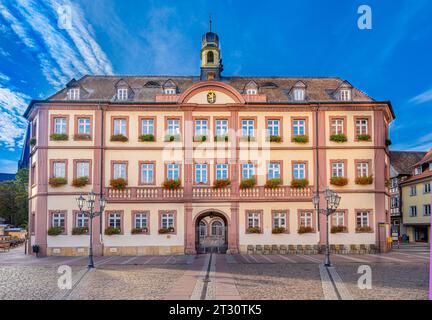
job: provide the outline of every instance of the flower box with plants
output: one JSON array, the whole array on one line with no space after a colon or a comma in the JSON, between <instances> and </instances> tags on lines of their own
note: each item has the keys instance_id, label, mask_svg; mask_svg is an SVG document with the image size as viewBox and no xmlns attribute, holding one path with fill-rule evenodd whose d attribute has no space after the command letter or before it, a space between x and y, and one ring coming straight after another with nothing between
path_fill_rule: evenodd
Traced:
<instances>
[{"instance_id":1,"label":"flower box with plants","mask_svg":"<svg viewBox=\"0 0 432 320\"><path fill-rule=\"evenodd\" d=\"M89 231L88 227L76 227L72 229L72 235L83 235L88 234Z\"/></svg>"},{"instance_id":2,"label":"flower box with plants","mask_svg":"<svg viewBox=\"0 0 432 320\"><path fill-rule=\"evenodd\" d=\"M270 188L271 189L276 188L282 184L282 180L279 178L275 178L267 180L265 186L266 188Z\"/></svg>"},{"instance_id":3,"label":"flower box with plants","mask_svg":"<svg viewBox=\"0 0 432 320\"><path fill-rule=\"evenodd\" d=\"M285 233L286 229L283 227L274 227L272 230L272 234L280 234Z\"/></svg>"},{"instance_id":4,"label":"flower box with plants","mask_svg":"<svg viewBox=\"0 0 432 320\"><path fill-rule=\"evenodd\" d=\"M268 141L276 143L281 143L282 141L282 137L277 135L270 135L268 139Z\"/></svg>"},{"instance_id":5,"label":"flower box with plants","mask_svg":"<svg viewBox=\"0 0 432 320\"><path fill-rule=\"evenodd\" d=\"M49 185L54 188L62 186L67 184L67 179L63 177L51 177L49 180Z\"/></svg>"},{"instance_id":6,"label":"flower box with plants","mask_svg":"<svg viewBox=\"0 0 432 320\"><path fill-rule=\"evenodd\" d=\"M112 235L117 235L121 234L121 230L120 228L112 227L107 227L105 230L104 234L109 236Z\"/></svg>"},{"instance_id":7,"label":"flower box with plants","mask_svg":"<svg viewBox=\"0 0 432 320\"><path fill-rule=\"evenodd\" d=\"M34 137L29 140L29 145L31 146L35 146L36 144L36 137L35 139Z\"/></svg>"},{"instance_id":8,"label":"flower box with plants","mask_svg":"<svg viewBox=\"0 0 432 320\"><path fill-rule=\"evenodd\" d=\"M168 228L160 228L158 232L160 233L158 234L165 234L174 233L175 231L176 230L172 227Z\"/></svg>"},{"instance_id":9,"label":"flower box with plants","mask_svg":"<svg viewBox=\"0 0 432 320\"><path fill-rule=\"evenodd\" d=\"M254 187L256 184L256 180L253 176L253 178L245 179L242 180L239 185L240 189L245 189Z\"/></svg>"},{"instance_id":10,"label":"flower box with plants","mask_svg":"<svg viewBox=\"0 0 432 320\"><path fill-rule=\"evenodd\" d=\"M306 188L309 184L309 183L308 179L293 179L291 182L291 187L294 188Z\"/></svg>"},{"instance_id":11,"label":"flower box with plants","mask_svg":"<svg viewBox=\"0 0 432 320\"><path fill-rule=\"evenodd\" d=\"M228 135L218 135L214 137L214 141L217 142L228 142L229 138Z\"/></svg>"},{"instance_id":12,"label":"flower box with plants","mask_svg":"<svg viewBox=\"0 0 432 320\"><path fill-rule=\"evenodd\" d=\"M309 142L309 139L307 135L295 135L294 137L293 135L292 142L297 143L299 143L304 144Z\"/></svg>"},{"instance_id":13,"label":"flower box with plants","mask_svg":"<svg viewBox=\"0 0 432 320\"><path fill-rule=\"evenodd\" d=\"M53 141L67 141L68 139L68 135L66 134L53 133L50 135L50 139Z\"/></svg>"},{"instance_id":14,"label":"flower box with plants","mask_svg":"<svg viewBox=\"0 0 432 320\"><path fill-rule=\"evenodd\" d=\"M341 143L346 142L347 140L347 136L344 134L332 134L330 137L330 141Z\"/></svg>"},{"instance_id":15,"label":"flower box with plants","mask_svg":"<svg viewBox=\"0 0 432 320\"><path fill-rule=\"evenodd\" d=\"M179 134L176 134L172 135L166 135L164 140L165 142L169 142L180 141L180 136Z\"/></svg>"},{"instance_id":16,"label":"flower box with plants","mask_svg":"<svg viewBox=\"0 0 432 320\"><path fill-rule=\"evenodd\" d=\"M364 226L366 227L357 227L356 230L357 233L369 233L373 232L372 228L368 226Z\"/></svg>"},{"instance_id":17,"label":"flower box with plants","mask_svg":"<svg viewBox=\"0 0 432 320\"><path fill-rule=\"evenodd\" d=\"M330 184L337 186L344 186L348 184L348 179L345 177L331 177L330 182Z\"/></svg>"},{"instance_id":18,"label":"flower box with plants","mask_svg":"<svg viewBox=\"0 0 432 320\"><path fill-rule=\"evenodd\" d=\"M163 187L166 189L170 190L174 190L178 189L181 185L181 181L178 179L166 179L163 183Z\"/></svg>"},{"instance_id":19,"label":"flower box with plants","mask_svg":"<svg viewBox=\"0 0 432 320\"><path fill-rule=\"evenodd\" d=\"M74 140L77 141L91 141L91 135L89 134L75 134L74 136Z\"/></svg>"},{"instance_id":20,"label":"flower box with plants","mask_svg":"<svg viewBox=\"0 0 432 320\"><path fill-rule=\"evenodd\" d=\"M249 136L242 136L240 137L240 141L245 142L251 142L256 141L256 140L255 136L253 136L247 135Z\"/></svg>"},{"instance_id":21,"label":"flower box with plants","mask_svg":"<svg viewBox=\"0 0 432 320\"><path fill-rule=\"evenodd\" d=\"M257 234L261 233L261 229L258 227L248 227L246 231L248 233Z\"/></svg>"},{"instance_id":22,"label":"flower box with plants","mask_svg":"<svg viewBox=\"0 0 432 320\"><path fill-rule=\"evenodd\" d=\"M155 141L155 136L152 134L143 134L138 137L139 141L144 142L151 142Z\"/></svg>"},{"instance_id":23,"label":"flower box with plants","mask_svg":"<svg viewBox=\"0 0 432 320\"><path fill-rule=\"evenodd\" d=\"M116 134L111 136L110 141L115 142L126 142L128 141L128 137L124 136L126 135L120 134Z\"/></svg>"},{"instance_id":24,"label":"flower box with plants","mask_svg":"<svg viewBox=\"0 0 432 320\"><path fill-rule=\"evenodd\" d=\"M207 141L207 136L205 135L198 135L193 137L193 142L203 142Z\"/></svg>"},{"instance_id":25,"label":"flower box with plants","mask_svg":"<svg viewBox=\"0 0 432 320\"><path fill-rule=\"evenodd\" d=\"M148 228L134 228L131 230L131 234L147 234L148 232Z\"/></svg>"},{"instance_id":26,"label":"flower box with plants","mask_svg":"<svg viewBox=\"0 0 432 320\"><path fill-rule=\"evenodd\" d=\"M373 177L371 174L370 176L366 176L358 177L355 179L355 183L361 185L369 185L373 183Z\"/></svg>"},{"instance_id":27,"label":"flower box with plants","mask_svg":"<svg viewBox=\"0 0 432 320\"><path fill-rule=\"evenodd\" d=\"M224 188L228 187L231 183L230 179L216 179L213 184L214 188Z\"/></svg>"},{"instance_id":28,"label":"flower box with plants","mask_svg":"<svg viewBox=\"0 0 432 320\"><path fill-rule=\"evenodd\" d=\"M118 190L124 190L128 184L126 180L123 178L118 178L114 179L111 179L110 182L110 186L115 189Z\"/></svg>"},{"instance_id":29,"label":"flower box with plants","mask_svg":"<svg viewBox=\"0 0 432 320\"><path fill-rule=\"evenodd\" d=\"M386 139L385 142L385 144L388 148L392 143L392 141L390 139Z\"/></svg>"},{"instance_id":30,"label":"flower box with plants","mask_svg":"<svg viewBox=\"0 0 432 320\"><path fill-rule=\"evenodd\" d=\"M73 179L72 184L75 187L83 187L89 183L89 178L85 176L84 177L80 177Z\"/></svg>"},{"instance_id":31,"label":"flower box with plants","mask_svg":"<svg viewBox=\"0 0 432 320\"><path fill-rule=\"evenodd\" d=\"M357 140L360 141L369 141L371 140L371 136L368 134L361 134L357 135Z\"/></svg>"},{"instance_id":32,"label":"flower box with plants","mask_svg":"<svg viewBox=\"0 0 432 320\"><path fill-rule=\"evenodd\" d=\"M314 233L314 229L312 227L300 226L298 230L298 234L313 233Z\"/></svg>"},{"instance_id":33,"label":"flower box with plants","mask_svg":"<svg viewBox=\"0 0 432 320\"><path fill-rule=\"evenodd\" d=\"M330 233L331 232L333 234L338 233L342 233L347 232L347 227L345 226L333 226L332 225Z\"/></svg>"},{"instance_id":34,"label":"flower box with plants","mask_svg":"<svg viewBox=\"0 0 432 320\"><path fill-rule=\"evenodd\" d=\"M48 235L51 236L57 236L63 234L64 230L64 228L59 226L55 227L50 227L47 232Z\"/></svg>"}]
</instances>

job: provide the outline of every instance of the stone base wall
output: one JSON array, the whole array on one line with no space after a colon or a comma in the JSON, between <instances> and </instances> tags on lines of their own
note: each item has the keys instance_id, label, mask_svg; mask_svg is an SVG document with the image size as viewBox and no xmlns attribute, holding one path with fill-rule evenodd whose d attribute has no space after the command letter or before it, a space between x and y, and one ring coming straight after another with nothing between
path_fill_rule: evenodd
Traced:
<instances>
[{"instance_id":1,"label":"stone base wall","mask_svg":"<svg viewBox=\"0 0 432 320\"><path fill-rule=\"evenodd\" d=\"M104 256L122 255L126 256L143 255L159 255L180 254L184 254L185 252L184 246L119 246L121 247L105 246L103 252L104 250ZM88 248L82 247L47 247L47 256L84 256L88 255ZM95 256L98 254L94 254Z\"/></svg>"}]
</instances>

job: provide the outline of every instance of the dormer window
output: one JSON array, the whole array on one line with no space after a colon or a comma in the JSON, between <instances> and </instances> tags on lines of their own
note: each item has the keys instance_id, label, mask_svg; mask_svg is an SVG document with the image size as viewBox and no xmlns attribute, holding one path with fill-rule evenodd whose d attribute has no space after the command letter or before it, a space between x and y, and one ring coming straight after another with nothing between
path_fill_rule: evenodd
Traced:
<instances>
[{"instance_id":1,"label":"dormer window","mask_svg":"<svg viewBox=\"0 0 432 320\"><path fill-rule=\"evenodd\" d=\"M343 101L350 101L351 99L351 90L347 89L344 89L340 90L340 100Z\"/></svg>"},{"instance_id":2,"label":"dormer window","mask_svg":"<svg viewBox=\"0 0 432 320\"><path fill-rule=\"evenodd\" d=\"M122 88L117 90L117 100L127 100L128 98L128 89L124 88Z\"/></svg>"},{"instance_id":3,"label":"dormer window","mask_svg":"<svg viewBox=\"0 0 432 320\"><path fill-rule=\"evenodd\" d=\"M297 101L303 101L305 96L305 90L301 88L296 88L296 90L295 88L293 92L294 100Z\"/></svg>"},{"instance_id":4,"label":"dormer window","mask_svg":"<svg viewBox=\"0 0 432 320\"><path fill-rule=\"evenodd\" d=\"M79 88L73 88L68 90L68 99L71 100L79 100L80 98L80 92Z\"/></svg>"},{"instance_id":5,"label":"dormer window","mask_svg":"<svg viewBox=\"0 0 432 320\"><path fill-rule=\"evenodd\" d=\"M415 175L421 174L422 172L421 167L416 167L415 170Z\"/></svg>"},{"instance_id":6,"label":"dormer window","mask_svg":"<svg viewBox=\"0 0 432 320\"><path fill-rule=\"evenodd\" d=\"M165 88L164 91L165 94L172 95L176 94L176 89L174 88Z\"/></svg>"},{"instance_id":7,"label":"dormer window","mask_svg":"<svg viewBox=\"0 0 432 320\"><path fill-rule=\"evenodd\" d=\"M257 89L255 88L249 88L251 89L247 89L246 92L247 95L256 95L257 93Z\"/></svg>"}]
</instances>

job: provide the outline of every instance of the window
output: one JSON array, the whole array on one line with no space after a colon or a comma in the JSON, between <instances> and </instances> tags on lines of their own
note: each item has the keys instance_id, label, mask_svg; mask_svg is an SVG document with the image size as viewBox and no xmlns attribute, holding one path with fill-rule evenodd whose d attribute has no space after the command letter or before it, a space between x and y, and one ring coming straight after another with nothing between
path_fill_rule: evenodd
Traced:
<instances>
[{"instance_id":1,"label":"window","mask_svg":"<svg viewBox=\"0 0 432 320\"><path fill-rule=\"evenodd\" d=\"M215 123L216 136L223 136L228 135L228 120L216 120Z\"/></svg>"},{"instance_id":2,"label":"window","mask_svg":"<svg viewBox=\"0 0 432 320\"><path fill-rule=\"evenodd\" d=\"M207 54L207 63L214 63L214 53L211 51L210 50Z\"/></svg>"},{"instance_id":3,"label":"window","mask_svg":"<svg viewBox=\"0 0 432 320\"><path fill-rule=\"evenodd\" d=\"M76 176L77 178L84 177L90 177L90 165L89 161L77 161L76 164Z\"/></svg>"},{"instance_id":4,"label":"window","mask_svg":"<svg viewBox=\"0 0 432 320\"><path fill-rule=\"evenodd\" d=\"M176 89L174 88L165 88L164 91L165 94L167 94L171 95L176 94Z\"/></svg>"},{"instance_id":5,"label":"window","mask_svg":"<svg viewBox=\"0 0 432 320\"><path fill-rule=\"evenodd\" d=\"M423 207L423 215L426 216L430 216L431 214L431 204L424 204Z\"/></svg>"},{"instance_id":6,"label":"window","mask_svg":"<svg viewBox=\"0 0 432 320\"><path fill-rule=\"evenodd\" d=\"M297 101L303 101L304 99L305 93L304 89L296 88L298 89L294 89L294 100Z\"/></svg>"},{"instance_id":7,"label":"window","mask_svg":"<svg viewBox=\"0 0 432 320\"><path fill-rule=\"evenodd\" d=\"M83 213L77 213L76 216L76 220L75 225L76 223L75 227L80 228L88 227L88 223L89 219L87 215Z\"/></svg>"},{"instance_id":8,"label":"window","mask_svg":"<svg viewBox=\"0 0 432 320\"><path fill-rule=\"evenodd\" d=\"M345 89L344 89L340 91L340 100L345 101L347 101L351 100L351 90Z\"/></svg>"},{"instance_id":9,"label":"window","mask_svg":"<svg viewBox=\"0 0 432 320\"><path fill-rule=\"evenodd\" d=\"M280 136L280 120L270 119L272 120L267 120L267 126L268 136Z\"/></svg>"},{"instance_id":10,"label":"window","mask_svg":"<svg viewBox=\"0 0 432 320\"><path fill-rule=\"evenodd\" d=\"M170 228L174 228L174 213L162 213L161 216L161 228L169 229Z\"/></svg>"},{"instance_id":11,"label":"window","mask_svg":"<svg viewBox=\"0 0 432 320\"><path fill-rule=\"evenodd\" d=\"M205 222L204 221L200 221L199 224L199 233L200 237L206 237L207 235L207 226Z\"/></svg>"},{"instance_id":12,"label":"window","mask_svg":"<svg viewBox=\"0 0 432 320\"><path fill-rule=\"evenodd\" d=\"M416 186L414 185L412 186L410 186L410 196L416 196L417 192L416 191Z\"/></svg>"},{"instance_id":13,"label":"window","mask_svg":"<svg viewBox=\"0 0 432 320\"><path fill-rule=\"evenodd\" d=\"M398 196L395 196L391 197L391 207L392 209L397 208L399 208L399 198Z\"/></svg>"},{"instance_id":14,"label":"window","mask_svg":"<svg viewBox=\"0 0 432 320\"><path fill-rule=\"evenodd\" d=\"M256 95L257 93L257 89L255 88L249 88L251 89L247 89L246 92L247 95Z\"/></svg>"},{"instance_id":15,"label":"window","mask_svg":"<svg viewBox=\"0 0 432 320\"><path fill-rule=\"evenodd\" d=\"M335 118L331 120L331 133L334 134L344 134L344 120L345 119Z\"/></svg>"},{"instance_id":16,"label":"window","mask_svg":"<svg viewBox=\"0 0 432 320\"><path fill-rule=\"evenodd\" d=\"M195 183L198 184L206 184L208 180L207 169L207 164L195 164Z\"/></svg>"},{"instance_id":17,"label":"window","mask_svg":"<svg viewBox=\"0 0 432 320\"><path fill-rule=\"evenodd\" d=\"M108 226L114 228L121 229L121 214L119 213L109 213L108 218Z\"/></svg>"},{"instance_id":18,"label":"window","mask_svg":"<svg viewBox=\"0 0 432 320\"><path fill-rule=\"evenodd\" d=\"M141 134L144 135L150 135L148 134L154 135L155 133L154 119L142 119L141 122Z\"/></svg>"},{"instance_id":19,"label":"window","mask_svg":"<svg viewBox=\"0 0 432 320\"><path fill-rule=\"evenodd\" d=\"M369 221L369 212L367 211L360 211L356 213L356 227L359 228L368 227L370 226Z\"/></svg>"},{"instance_id":20,"label":"window","mask_svg":"<svg viewBox=\"0 0 432 320\"><path fill-rule=\"evenodd\" d=\"M57 134L67 134L67 118L65 117L55 117L54 120L54 133Z\"/></svg>"},{"instance_id":21,"label":"window","mask_svg":"<svg viewBox=\"0 0 432 320\"><path fill-rule=\"evenodd\" d=\"M32 186L36 184L36 165L34 164L32 164L30 172L30 185Z\"/></svg>"},{"instance_id":22,"label":"window","mask_svg":"<svg viewBox=\"0 0 432 320\"><path fill-rule=\"evenodd\" d=\"M417 215L417 206L410 206L409 209L409 216L412 217L416 217Z\"/></svg>"},{"instance_id":23,"label":"window","mask_svg":"<svg viewBox=\"0 0 432 320\"><path fill-rule=\"evenodd\" d=\"M423 188L423 192L426 193L430 193L431 191L431 184L429 183L425 183Z\"/></svg>"},{"instance_id":24,"label":"window","mask_svg":"<svg viewBox=\"0 0 432 320\"><path fill-rule=\"evenodd\" d=\"M368 119L356 119L356 135L363 135L368 134Z\"/></svg>"},{"instance_id":25,"label":"window","mask_svg":"<svg viewBox=\"0 0 432 320\"><path fill-rule=\"evenodd\" d=\"M285 212L273 212L273 228L279 228L284 227L282 228L287 228L287 222L286 224L287 219L286 214Z\"/></svg>"},{"instance_id":26,"label":"window","mask_svg":"<svg viewBox=\"0 0 432 320\"><path fill-rule=\"evenodd\" d=\"M253 178L255 174L254 171L254 165L252 163L248 163L246 164L242 164L242 179L248 179Z\"/></svg>"},{"instance_id":27,"label":"window","mask_svg":"<svg viewBox=\"0 0 432 320\"><path fill-rule=\"evenodd\" d=\"M343 211L338 211L334 213L332 219L333 217L333 226L345 226L345 215Z\"/></svg>"},{"instance_id":28,"label":"window","mask_svg":"<svg viewBox=\"0 0 432 320\"><path fill-rule=\"evenodd\" d=\"M72 88L74 89L69 89L68 94L68 99L71 100L79 100L80 98L80 90L77 88Z\"/></svg>"},{"instance_id":29,"label":"window","mask_svg":"<svg viewBox=\"0 0 432 320\"><path fill-rule=\"evenodd\" d=\"M178 119L168 119L167 122L167 134L172 135L180 134L180 120Z\"/></svg>"},{"instance_id":30,"label":"window","mask_svg":"<svg viewBox=\"0 0 432 320\"><path fill-rule=\"evenodd\" d=\"M134 222L134 228L145 229L143 228L148 228L148 217L147 213L135 213Z\"/></svg>"},{"instance_id":31,"label":"window","mask_svg":"<svg viewBox=\"0 0 432 320\"><path fill-rule=\"evenodd\" d=\"M52 216L52 227L58 227L65 228L65 213L53 213Z\"/></svg>"},{"instance_id":32,"label":"window","mask_svg":"<svg viewBox=\"0 0 432 320\"><path fill-rule=\"evenodd\" d=\"M66 163L63 161L55 161L53 164L53 177L58 178L66 178Z\"/></svg>"},{"instance_id":33,"label":"window","mask_svg":"<svg viewBox=\"0 0 432 320\"><path fill-rule=\"evenodd\" d=\"M420 167L416 167L414 171L415 175L421 174L422 172L422 168Z\"/></svg>"},{"instance_id":34,"label":"window","mask_svg":"<svg viewBox=\"0 0 432 320\"><path fill-rule=\"evenodd\" d=\"M260 228L260 213L256 212L249 212L247 215L247 227L250 228Z\"/></svg>"},{"instance_id":35,"label":"window","mask_svg":"<svg viewBox=\"0 0 432 320\"><path fill-rule=\"evenodd\" d=\"M305 179L306 177L306 167L305 163L294 163L293 166L293 178L296 179Z\"/></svg>"},{"instance_id":36,"label":"window","mask_svg":"<svg viewBox=\"0 0 432 320\"><path fill-rule=\"evenodd\" d=\"M313 225L312 220L313 222L312 217L312 212L301 212L300 215L300 226L303 227L311 227L311 229Z\"/></svg>"},{"instance_id":37,"label":"window","mask_svg":"<svg viewBox=\"0 0 432 320\"><path fill-rule=\"evenodd\" d=\"M360 162L362 163L357 163L357 176L360 177L368 177L369 175L369 167L367 162Z\"/></svg>"},{"instance_id":38,"label":"window","mask_svg":"<svg viewBox=\"0 0 432 320\"><path fill-rule=\"evenodd\" d=\"M198 119L199 120L195 120L195 136L204 136L208 135L208 120Z\"/></svg>"},{"instance_id":39,"label":"window","mask_svg":"<svg viewBox=\"0 0 432 320\"><path fill-rule=\"evenodd\" d=\"M117 92L117 100L127 100L128 98L128 89L122 88L123 89L118 89Z\"/></svg>"},{"instance_id":40,"label":"window","mask_svg":"<svg viewBox=\"0 0 432 320\"><path fill-rule=\"evenodd\" d=\"M113 166L113 179L120 179L118 178L126 179L126 173L127 167L126 163L114 163Z\"/></svg>"},{"instance_id":41,"label":"window","mask_svg":"<svg viewBox=\"0 0 432 320\"><path fill-rule=\"evenodd\" d=\"M91 134L91 119L89 118L78 118L77 123L78 128L77 129L77 133L80 134Z\"/></svg>"},{"instance_id":42,"label":"window","mask_svg":"<svg viewBox=\"0 0 432 320\"><path fill-rule=\"evenodd\" d=\"M332 177L344 177L344 163L342 162L336 162L332 163Z\"/></svg>"},{"instance_id":43,"label":"window","mask_svg":"<svg viewBox=\"0 0 432 320\"><path fill-rule=\"evenodd\" d=\"M228 164L216 164L216 179L219 180L224 179L228 179Z\"/></svg>"},{"instance_id":44,"label":"window","mask_svg":"<svg viewBox=\"0 0 432 320\"><path fill-rule=\"evenodd\" d=\"M212 235L215 236L222 236L223 234L223 224L219 221L214 221L212 224Z\"/></svg>"},{"instance_id":45,"label":"window","mask_svg":"<svg viewBox=\"0 0 432 320\"><path fill-rule=\"evenodd\" d=\"M179 179L180 173L180 171L179 164L172 163L167 165L167 179L170 180L175 180Z\"/></svg>"},{"instance_id":46,"label":"window","mask_svg":"<svg viewBox=\"0 0 432 320\"><path fill-rule=\"evenodd\" d=\"M293 121L293 134L294 136L301 135L305 135L306 129L305 131L306 121L302 119L296 119L294 120Z\"/></svg>"},{"instance_id":47,"label":"window","mask_svg":"<svg viewBox=\"0 0 432 320\"><path fill-rule=\"evenodd\" d=\"M268 179L282 178L281 177L281 172L280 163L278 162L270 162L268 165Z\"/></svg>"},{"instance_id":48,"label":"window","mask_svg":"<svg viewBox=\"0 0 432 320\"><path fill-rule=\"evenodd\" d=\"M127 120L125 119L114 119L113 122L114 129L113 132L114 135L121 135L119 134L126 136L127 134Z\"/></svg>"},{"instance_id":49,"label":"window","mask_svg":"<svg viewBox=\"0 0 432 320\"><path fill-rule=\"evenodd\" d=\"M141 173L141 184L153 184L154 182L154 163L142 163L141 166L140 175Z\"/></svg>"},{"instance_id":50,"label":"window","mask_svg":"<svg viewBox=\"0 0 432 320\"><path fill-rule=\"evenodd\" d=\"M242 136L245 137L250 136L254 136L254 129L255 121L253 120L242 120L241 125L242 123Z\"/></svg>"},{"instance_id":51,"label":"window","mask_svg":"<svg viewBox=\"0 0 432 320\"><path fill-rule=\"evenodd\" d=\"M391 180L391 188L397 188L398 186L398 182L397 178L395 178Z\"/></svg>"}]
</instances>

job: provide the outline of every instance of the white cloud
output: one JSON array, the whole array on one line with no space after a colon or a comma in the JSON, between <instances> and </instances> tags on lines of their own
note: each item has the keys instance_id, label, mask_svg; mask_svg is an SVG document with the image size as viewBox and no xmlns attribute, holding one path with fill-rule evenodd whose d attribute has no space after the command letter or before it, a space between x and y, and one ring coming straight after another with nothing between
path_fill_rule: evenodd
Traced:
<instances>
[{"instance_id":1,"label":"white cloud","mask_svg":"<svg viewBox=\"0 0 432 320\"><path fill-rule=\"evenodd\" d=\"M10 80L10 77L6 75L1 72L0 73L0 81L7 82Z\"/></svg>"},{"instance_id":2,"label":"white cloud","mask_svg":"<svg viewBox=\"0 0 432 320\"><path fill-rule=\"evenodd\" d=\"M17 161L2 159L0 159L0 172L3 173L16 173L17 171L17 165L18 167Z\"/></svg>"},{"instance_id":3,"label":"white cloud","mask_svg":"<svg viewBox=\"0 0 432 320\"><path fill-rule=\"evenodd\" d=\"M427 102L432 101L432 89L430 89L414 97L409 101L413 103L419 104Z\"/></svg>"}]
</instances>

